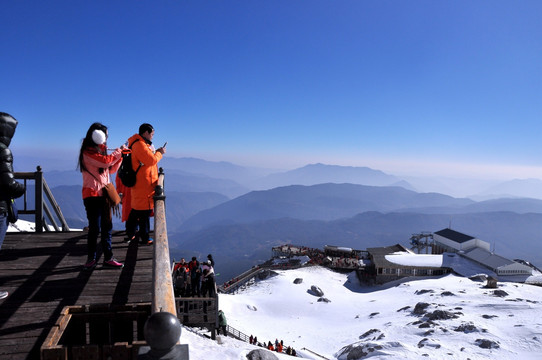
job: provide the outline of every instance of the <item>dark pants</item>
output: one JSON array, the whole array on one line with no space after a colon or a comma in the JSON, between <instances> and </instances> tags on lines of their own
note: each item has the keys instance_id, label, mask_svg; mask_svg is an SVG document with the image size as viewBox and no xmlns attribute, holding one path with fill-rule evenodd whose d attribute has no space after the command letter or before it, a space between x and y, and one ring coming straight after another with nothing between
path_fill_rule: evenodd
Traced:
<instances>
[{"instance_id":1,"label":"dark pants","mask_svg":"<svg viewBox=\"0 0 542 360\"><path fill-rule=\"evenodd\" d=\"M101 244L105 261L109 260L113 257L111 241L112 229L111 209L105 197L89 197L84 199L84 204L89 224L88 239L88 261L96 258L97 242L98 234L101 233Z\"/></svg>"},{"instance_id":2,"label":"dark pants","mask_svg":"<svg viewBox=\"0 0 542 360\"><path fill-rule=\"evenodd\" d=\"M193 277L191 280L191 295L194 296L201 296L201 285L200 278L198 277Z\"/></svg>"},{"instance_id":3,"label":"dark pants","mask_svg":"<svg viewBox=\"0 0 542 360\"><path fill-rule=\"evenodd\" d=\"M151 210L138 210L132 209L126 222L126 228L127 236L131 237L135 235L137 226L139 229L139 235L140 241L145 243L149 240L150 224L150 218Z\"/></svg>"},{"instance_id":4,"label":"dark pants","mask_svg":"<svg viewBox=\"0 0 542 360\"><path fill-rule=\"evenodd\" d=\"M204 281L202 281L202 296L206 298L208 293L210 297L214 297L216 296L215 287L215 282L214 277L209 277Z\"/></svg>"},{"instance_id":5,"label":"dark pants","mask_svg":"<svg viewBox=\"0 0 542 360\"><path fill-rule=\"evenodd\" d=\"M0 248L2 246L8 226L7 214L5 213L0 213Z\"/></svg>"}]
</instances>

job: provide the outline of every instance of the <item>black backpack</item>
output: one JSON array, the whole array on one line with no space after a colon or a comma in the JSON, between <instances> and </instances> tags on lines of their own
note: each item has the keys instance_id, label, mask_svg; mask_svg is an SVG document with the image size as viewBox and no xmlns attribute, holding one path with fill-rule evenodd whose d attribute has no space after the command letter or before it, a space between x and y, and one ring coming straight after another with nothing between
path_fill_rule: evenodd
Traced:
<instances>
[{"instance_id":1,"label":"black backpack","mask_svg":"<svg viewBox=\"0 0 542 360\"><path fill-rule=\"evenodd\" d=\"M140 139L136 139L129 147L130 151L122 154L122 162L118 170L118 174L117 175L121 180L124 186L129 187L133 187L136 182L136 177L137 173L141 167L141 162L136 170L133 169L132 164L131 147Z\"/></svg>"}]
</instances>

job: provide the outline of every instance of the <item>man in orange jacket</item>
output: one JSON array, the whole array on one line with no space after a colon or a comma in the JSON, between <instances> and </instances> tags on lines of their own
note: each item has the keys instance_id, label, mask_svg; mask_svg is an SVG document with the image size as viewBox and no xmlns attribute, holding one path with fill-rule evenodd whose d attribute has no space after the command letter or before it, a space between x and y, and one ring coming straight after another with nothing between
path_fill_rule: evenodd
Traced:
<instances>
[{"instance_id":1,"label":"man in orange jacket","mask_svg":"<svg viewBox=\"0 0 542 360\"><path fill-rule=\"evenodd\" d=\"M153 152L152 141L155 132L153 126L147 123L143 123L139 128L139 133L132 136L128 140L132 153L132 166L134 170L139 168L137 172L135 185L131 189L131 205L132 209L128 218L126 226L127 230L127 236L132 237L135 235L136 227L139 226L139 238L141 243L152 245L152 241L149 236L150 228L150 217L154 207L154 191L158 181L158 169L157 164L162 158L166 151L165 147L161 147Z\"/></svg>"}]
</instances>

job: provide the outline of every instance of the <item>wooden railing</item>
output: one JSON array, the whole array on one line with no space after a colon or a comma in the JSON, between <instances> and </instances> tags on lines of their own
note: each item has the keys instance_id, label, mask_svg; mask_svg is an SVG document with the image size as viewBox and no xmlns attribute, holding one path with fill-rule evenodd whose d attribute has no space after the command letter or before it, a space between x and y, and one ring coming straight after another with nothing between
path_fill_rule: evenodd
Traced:
<instances>
[{"instance_id":1,"label":"wooden railing","mask_svg":"<svg viewBox=\"0 0 542 360\"><path fill-rule=\"evenodd\" d=\"M172 278L170 268L170 261L165 210L164 174L161 168L160 170L158 184L155 190L154 201L154 230L155 234L154 245L153 270L153 284L152 307L152 313L165 311L177 316Z\"/></svg>"},{"instance_id":2,"label":"wooden railing","mask_svg":"<svg viewBox=\"0 0 542 360\"><path fill-rule=\"evenodd\" d=\"M44 178L43 173L39 165L36 172L14 172L14 178L18 180L23 180L25 191L23 198L23 208L18 210L20 214L35 214L35 230L38 234L44 231L50 231L50 226L56 231L61 231L66 232L70 231L69 227L61 211L59 206L54 198L50 189ZM28 181L34 181L35 186L34 203L34 209L28 209ZM44 215L46 215L49 223L46 222ZM52 209L57 217L53 216ZM44 194L47 199L49 201L45 201Z\"/></svg>"},{"instance_id":3,"label":"wooden railing","mask_svg":"<svg viewBox=\"0 0 542 360\"><path fill-rule=\"evenodd\" d=\"M167 233L165 210L164 175L162 168L160 168L158 183L155 188L154 201L154 246L151 315L147 320L144 327L145 339L149 347L139 348L138 359L159 360L165 359L188 360L189 356L188 345L179 344L182 328L177 315L172 278L170 270L169 249Z\"/></svg>"}]
</instances>

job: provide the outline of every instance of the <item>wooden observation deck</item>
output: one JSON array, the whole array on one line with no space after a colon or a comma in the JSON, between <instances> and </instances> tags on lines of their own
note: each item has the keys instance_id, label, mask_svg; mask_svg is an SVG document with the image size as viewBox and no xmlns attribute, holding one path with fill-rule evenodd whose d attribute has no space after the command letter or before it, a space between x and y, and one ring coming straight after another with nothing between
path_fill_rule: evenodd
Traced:
<instances>
[{"instance_id":1,"label":"wooden observation deck","mask_svg":"<svg viewBox=\"0 0 542 360\"><path fill-rule=\"evenodd\" d=\"M96 304L119 305L141 303L151 303L153 290L152 278L153 258L153 246L139 245L134 242L128 244L123 241L123 233L114 231L112 241L114 256L126 265L121 269L102 268L103 256L99 258L97 267L92 272L82 269L87 257L86 232L72 231L71 232L25 233L7 233L0 254L0 290L8 291L10 296L0 301L0 360L19 359L33 360L40 359L40 349L65 306Z\"/></svg>"},{"instance_id":2,"label":"wooden observation deck","mask_svg":"<svg viewBox=\"0 0 542 360\"><path fill-rule=\"evenodd\" d=\"M0 290L9 292L9 297L0 301L0 360L15 359L35 360L44 359L131 359L154 348L155 342L146 343L143 335L143 326L147 319L159 312L167 312L179 318L183 324L205 326L210 330L214 340L217 323L218 298L174 298L170 264L165 211L164 174L161 168L154 196L154 244L150 246L135 242L127 243L123 242L124 232L113 232L112 243L114 257L125 265L122 269L104 267L100 243L97 254L98 266L92 270L85 270L83 265L87 258L87 232L70 230L38 167L35 173L17 173L15 178L27 181L33 180L35 184L35 209L27 209L26 193L24 197L24 206L19 213L35 215L36 232L7 233L0 252ZM177 331L170 326L153 326L151 333L167 336ZM188 358L188 345L172 344L170 351ZM55 231L44 231L45 215L52 224ZM62 232L56 223L51 207L62 225ZM49 206L44 200L44 193L49 201ZM150 340L158 338L152 335Z\"/></svg>"}]
</instances>

